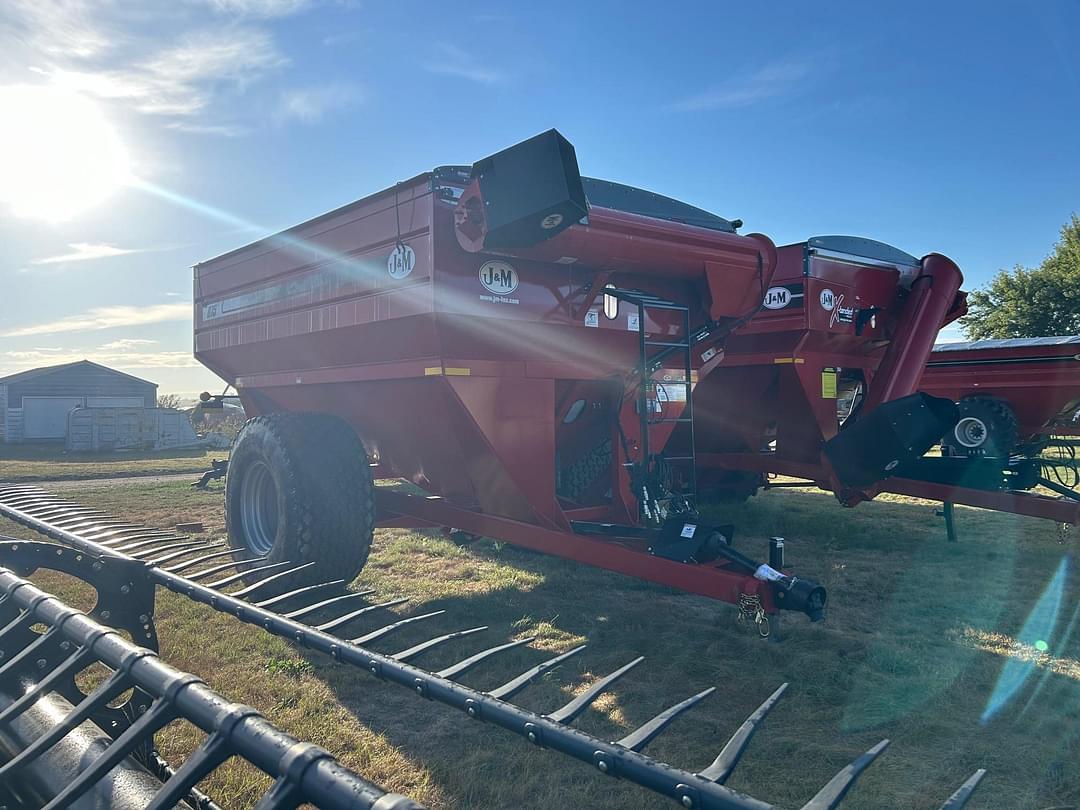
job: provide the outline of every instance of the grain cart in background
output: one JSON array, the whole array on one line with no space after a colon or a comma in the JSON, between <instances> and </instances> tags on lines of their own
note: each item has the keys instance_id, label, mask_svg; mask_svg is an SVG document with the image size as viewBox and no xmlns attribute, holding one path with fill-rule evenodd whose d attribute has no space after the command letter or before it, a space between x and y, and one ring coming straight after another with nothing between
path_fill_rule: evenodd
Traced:
<instances>
[{"instance_id":1,"label":"grain cart in background","mask_svg":"<svg viewBox=\"0 0 1080 810\"><path fill-rule=\"evenodd\" d=\"M1028 447L1046 449L1032 441L1077 397L1076 376L1069 363L1075 348L1064 345L1010 350L1013 355L992 360L969 350L931 352L940 327L966 312L960 272L952 262L936 253L920 259L880 242L854 237L827 236L780 248L777 270L760 312L728 338L724 354L709 361L718 367L703 377L693 396L700 489L723 499L740 499L777 484L767 476L780 475L810 480L850 507L885 491L945 502L951 538L951 503L960 503L1073 523L1080 519L1075 493L1063 485L1076 483L1070 460L1013 459L1016 429L1005 453L949 453L958 435L975 430L972 408L1003 414L1002 406L966 398L996 379L986 394L1007 394L1021 403ZM927 433L912 442L910 401L945 414L948 402L960 402L952 417L942 419L945 454L925 457ZM1040 484L1056 489L1061 499L1025 492ZM690 437L677 431L668 450L679 453ZM1039 358L1021 367L1017 362L1021 355Z\"/></svg>"},{"instance_id":2,"label":"grain cart in background","mask_svg":"<svg viewBox=\"0 0 1080 810\"><path fill-rule=\"evenodd\" d=\"M731 529L700 525L696 515L693 441L679 454L661 453L676 428L693 431L691 386L715 370L700 359L719 353L727 335L759 309L776 267L776 246L761 234L740 235L736 223L677 201L624 185L580 177L573 147L553 129L468 167L440 168L195 267L195 357L235 387L249 416L231 454L226 485L227 523L231 544L270 561L312 562L303 577L352 579L365 563L375 525L443 525L754 608L757 619L783 606L822 618L826 592L814 583L785 575L729 548ZM372 477L404 479L420 491L373 486Z\"/></svg>"},{"instance_id":3,"label":"grain cart in background","mask_svg":"<svg viewBox=\"0 0 1080 810\"><path fill-rule=\"evenodd\" d=\"M920 385L921 389L958 401L961 419L943 440L953 455L1005 457L1018 454L1031 456L1043 451L1054 436L1080 436L1080 336L1047 337L994 340L944 344L935 347Z\"/></svg>"}]
</instances>

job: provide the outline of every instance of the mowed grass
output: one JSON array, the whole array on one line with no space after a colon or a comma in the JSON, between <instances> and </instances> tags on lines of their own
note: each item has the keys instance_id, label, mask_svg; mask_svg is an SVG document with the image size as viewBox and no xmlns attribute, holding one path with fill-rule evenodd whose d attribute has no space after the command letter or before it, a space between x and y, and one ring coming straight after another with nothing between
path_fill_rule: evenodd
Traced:
<instances>
[{"instance_id":1,"label":"mowed grass","mask_svg":"<svg viewBox=\"0 0 1080 810\"><path fill-rule=\"evenodd\" d=\"M434 532L379 531L369 564L352 587L374 587L373 601L409 596L398 616L444 609L447 613L374 644L379 651L396 652L435 634L483 624L491 629L416 660L432 670L512 637L535 636L537 641L475 670L463 682L490 689L544 658L587 641L589 649L518 696L517 702L540 713L559 707L596 678L643 654L647 659L578 722L578 727L614 740L667 706L712 685L719 690L655 741L647 751L659 759L693 770L705 767L748 714L783 681L791 686L753 742L728 786L784 807L799 807L841 767L883 738L892 739L891 749L868 770L843 805L847 810L936 808L977 767L990 771L971 808L1065 808L1080 804L1080 636L1074 633L1080 594L1071 560L1076 535L1062 542L1051 523L957 507L960 544L948 544L933 504L895 496L848 510L816 491L786 490L763 494L738 507L710 507L710 518L737 524L736 546L763 558L768 534L786 536L788 566L795 574L819 579L831 591L829 619L815 626L796 613L783 616L781 643L764 642L736 627L731 606L486 540L461 549ZM284 730L327 747L350 767L387 788L409 794L432 808L652 808L670 806L654 795L484 724L171 594L158 595L157 624L165 660L199 675L230 698L257 707ZM212 537L223 533L221 487L200 494L180 482L80 489L79 501L157 526L201 519ZM230 764L202 785L227 808L250 807L268 783L249 769ZM176 724L157 737L164 754L176 760L200 741L193 729ZM392 618L386 614L354 623L345 635L356 636ZM69 590L58 576L38 575L42 585ZM0 522L0 531L31 538L24 529ZM1021 632L1033 611L1043 620Z\"/></svg>"},{"instance_id":2,"label":"mowed grass","mask_svg":"<svg viewBox=\"0 0 1080 810\"><path fill-rule=\"evenodd\" d=\"M125 476L156 475L191 472L201 472L210 468L211 459L228 459L228 450L195 449L162 451L130 451L99 453L68 453L59 444L40 444L10 445L0 443L0 480L10 483L61 480L77 480Z\"/></svg>"}]
</instances>

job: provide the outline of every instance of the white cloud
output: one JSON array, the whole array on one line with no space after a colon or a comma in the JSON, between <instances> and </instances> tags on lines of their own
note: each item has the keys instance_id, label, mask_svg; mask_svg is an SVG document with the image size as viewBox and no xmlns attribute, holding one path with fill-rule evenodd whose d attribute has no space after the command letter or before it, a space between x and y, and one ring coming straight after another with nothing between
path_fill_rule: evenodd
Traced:
<instances>
[{"instance_id":1,"label":"white cloud","mask_svg":"<svg viewBox=\"0 0 1080 810\"><path fill-rule=\"evenodd\" d=\"M460 78L480 84L496 84L506 80L506 76L495 67L478 58L472 53L448 43L442 43L434 49L434 59L423 66L430 72Z\"/></svg>"},{"instance_id":2,"label":"white cloud","mask_svg":"<svg viewBox=\"0 0 1080 810\"><path fill-rule=\"evenodd\" d=\"M790 93L809 73L808 64L797 62L777 62L742 76L704 93L681 100L671 105L671 109L679 111L696 111L747 106L774 97Z\"/></svg>"},{"instance_id":3,"label":"white cloud","mask_svg":"<svg viewBox=\"0 0 1080 810\"><path fill-rule=\"evenodd\" d=\"M93 308L85 312L55 320L16 328L0 334L0 337L21 337L25 336L90 331L122 327L131 327L154 323L189 320L192 316L192 308L190 303L152 305L140 307L123 305Z\"/></svg>"},{"instance_id":4,"label":"white cloud","mask_svg":"<svg viewBox=\"0 0 1080 810\"><path fill-rule=\"evenodd\" d=\"M289 16L310 7L310 0L206 0L207 4L220 13L248 17L261 17L265 18Z\"/></svg>"},{"instance_id":5,"label":"white cloud","mask_svg":"<svg viewBox=\"0 0 1080 810\"><path fill-rule=\"evenodd\" d=\"M167 124L166 128L191 134L216 136L232 138L245 136L251 133L252 129L246 126L229 124L192 124L180 121Z\"/></svg>"},{"instance_id":6,"label":"white cloud","mask_svg":"<svg viewBox=\"0 0 1080 810\"><path fill-rule=\"evenodd\" d=\"M68 247L72 249L70 253L30 260L32 265L43 265L92 260L141 252L139 249L131 249L119 248L112 245L101 243L70 243Z\"/></svg>"},{"instance_id":7,"label":"white cloud","mask_svg":"<svg viewBox=\"0 0 1080 810\"><path fill-rule=\"evenodd\" d=\"M67 87L104 98L130 100L137 111L154 115L188 116L202 111L210 104L214 91L224 85L241 92L253 82L288 63L267 32L256 29L231 29L195 32L184 35L178 44L165 49L153 56L124 68L95 71L75 70L58 70L51 72L52 78Z\"/></svg>"},{"instance_id":8,"label":"white cloud","mask_svg":"<svg viewBox=\"0 0 1080 810\"><path fill-rule=\"evenodd\" d=\"M125 350L135 348L139 346L157 344L159 341L147 339L139 339L120 339L103 344L100 348L102 350Z\"/></svg>"},{"instance_id":9,"label":"white cloud","mask_svg":"<svg viewBox=\"0 0 1080 810\"><path fill-rule=\"evenodd\" d=\"M30 47L33 51L48 56L84 59L98 55L109 49L119 38L116 32L110 30L101 23L93 4L84 0L5 0L3 13L0 13L0 21L18 41Z\"/></svg>"},{"instance_id":10,"label":"white cloud","mask_svg":"<svg viewBox=\"0 0 1080 810\"><path fill-rule=\"evenodd\" d=\"M281 96L277 114L279 120L293 119L307 124L315 123L321 120L327 113L344 108L357 101L360 95L356 88L344 85L332 85L324 87L316 87L286 91Z\"/></svg>"},{"instance_id":11,"label":"white cloud","mask_svg":"<svg viewBox=\"0 0 1080 810\"><path fill-rule=\"evenodd\" d=\"M102 346L100 349L89 348L85 349L73 348L57 353L46 353L36 350L0 352L0 374L7 374L44 365L56 365L87 360L111 367L123 369L164 368L197 368L201 365L195 360L190 351L166 351L144 352L125 350L110 350Z\"/></svg>"}]
</instances>

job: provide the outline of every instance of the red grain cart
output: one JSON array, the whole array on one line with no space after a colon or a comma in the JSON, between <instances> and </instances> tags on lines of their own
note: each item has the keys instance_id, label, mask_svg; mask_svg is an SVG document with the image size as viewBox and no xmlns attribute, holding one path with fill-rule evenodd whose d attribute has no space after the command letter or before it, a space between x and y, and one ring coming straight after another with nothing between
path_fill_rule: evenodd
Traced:
<instances>
[{"instance_id":1,"label":"red grain cart","mask_svg":"<svg viewBox=\"0 0 1080 810\"><path fill-rule=\"evenodd\" d=\"M772 285L765 293L762 309L728 338L723 355L712 358L693 396L696 419L694 432L702 491L743 498L765 483L765 474L776 473L809 479L834 492L848 506L873 497L897 466L920 456L956 420L952 403L916 393L939 326L963 311L962 274L953 262L936 253L920 260L884 243L855 237L828 236L781 248ZM673 449L685 446L690 437L686 432L673 437ZM838 402L847 403L839 419Z\"/></svg>"},{"instance_id":2,"label":"red grain cart","mask_svg":"<svg viewBox=\"0 0 1080 810\"><path fill-rule=\"evenodd\" d=\"M766 236L737 234L738 224L677 201L632 187L579 177L573 148L553 130L468 167L442 167L195 267L195 355L235 388L251 416L234 445L225 488L229 542L270 560L311 561L310 579L354 577L366 560L374 525L448 526L743 605L758 618L782 605L821 618L825 596L822 588L760 565L730 548L730 529L700 525L694 510L694 453L661 455L675 428L693 427L692 384L712 372L699 358L720 352L725 336L758 308L776 267L776 248ZM420 489L373 487L372 477L400 479Z\"/></svg>"},{"instance_id":3,"label":"red grain cart","mask_svg":"<svg viewBox=\"0 0 1080 810\"><path fill-rule=\"evenodd\" d=\"M1076 362L1079 338L994 341L930 349L940 327L966 312L959 276L941 256L919 260L887 245L853 237L822 237L779 249L778 268L759 314L729 337L719 367L694 391L696 445L701 489L724 498L742 498L778 484L768 478L773 474L805 479L833 492L848 507L884 491L1073 523L1080 522L1074 443L1048 437L1076 430L1075 413L1080 404L1080 363ZM904 413L887 414L897 397L915 390L959 404L956 416L943 432L943 454L925 457L918 443L895 442L891 433L908 419ZM1054 491L1059 498L1032 493L1038 485ZM953 538L950 508L945 511Z\"/></svg>"},{"instance_id":4,"label":"red grain cart","mask_svg":"<svg viewBox=\"0 0 1080 810\"><path fill-rule=\"evenodd\" d=\"M952 399L960 404L960 419L954 430L945 435L944 442L955 455L982 456L1006 456L1019 452L1030 454L1039 450L1051 436L1080 436L1080 336L1049 337L977 341L936 346L920 385L922 390Z\"/></svg>"}]
</instances>

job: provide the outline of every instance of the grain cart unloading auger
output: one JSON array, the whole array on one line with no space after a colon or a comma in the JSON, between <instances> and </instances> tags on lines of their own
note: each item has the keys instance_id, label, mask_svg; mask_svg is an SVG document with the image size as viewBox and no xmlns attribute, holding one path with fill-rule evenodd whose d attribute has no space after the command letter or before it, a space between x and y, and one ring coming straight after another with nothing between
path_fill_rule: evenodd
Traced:
<instances>
[{"instance_id":1,"label":"grain cart unloading auger","mask_svg":"<svg viewBox=\"0 0 1080 810\"><path fill-rule=\"evenodd\" d=\"M744 606L758 620L783 608L824 616L825 590L813 582L784 574L730 548L731 528L700 525L695 511L695 453L661 453L675 429L695 426L690 389L707 370L700 358L719 351L726 336L759 308L776 266L776 248L765 235L739 235L737 224L683 203L635 188L579 176L573 147L553 129L468 167L439 168L278 234L195 267L195 355L236 389L250 416L230 454L225 509L232 544L269 559L313 562L309 577L353 577L365 563L374 525L441 526L497 539ZM423 492L372 486L372 477L405 480Z\"/></svg>"}]
</instances>

